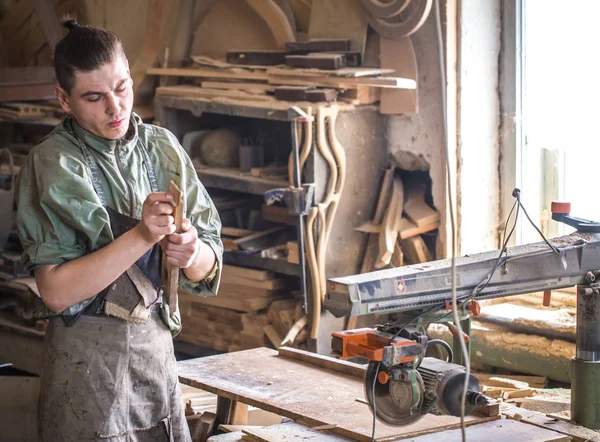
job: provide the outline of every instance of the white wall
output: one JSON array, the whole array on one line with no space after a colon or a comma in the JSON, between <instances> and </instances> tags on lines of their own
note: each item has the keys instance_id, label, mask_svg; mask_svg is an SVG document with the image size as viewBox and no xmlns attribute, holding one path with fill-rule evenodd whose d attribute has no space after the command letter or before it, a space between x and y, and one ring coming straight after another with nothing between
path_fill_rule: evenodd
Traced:
<instances>
[{"instance_id":1,"label":"white wall","mask_svg":"<svg viewBox=\"0 0 600 442\"><path fill-rule=\"evenodd\" d=\"M458 151L459 162L458 177L460 192L458 203L458 216L460 228L459 241L459 254L467 254L497 248L497 228L500 222L499 173L500 145L499 137L500 117L500 102L498 89L499 73L499 59L501 47L501 9L499 0L462 0L460 9L459 54Z\"/></svg>"},{"instance_id":2,"label":"white wall","mask_svg":"<svg viewBox=\"0 0 600 442\"><path fill-rule=\"evenodd\" d=\"M451 156L456 154L458 161L456 178L458 187L454 199L457 205L458 254L467 254L496 248L500 204L499 197L499 164L500 152L498 131L500 124L498 86L498 63L501 43L501 25L500 0L463 0L459 2L458 19L458 50L459 62L456 67L458 79L458 101L456 111L456 129L458 133L458 143L450 145ZM439 66L433 10L424 26L412 38L418 62L420 111L416 116L391 116L388 121L388 135L389 149L399 166L408 169L418 169L423 162L429 164L434 204L445 220L446 196L446 177L443 148L442 127L442 111ZM448 83L452 82L453 71L448 73ZM452 115L448 118L451 126L455 120ZM448 103L452 105L451 94Z\"/></svg>"}]
</instances>

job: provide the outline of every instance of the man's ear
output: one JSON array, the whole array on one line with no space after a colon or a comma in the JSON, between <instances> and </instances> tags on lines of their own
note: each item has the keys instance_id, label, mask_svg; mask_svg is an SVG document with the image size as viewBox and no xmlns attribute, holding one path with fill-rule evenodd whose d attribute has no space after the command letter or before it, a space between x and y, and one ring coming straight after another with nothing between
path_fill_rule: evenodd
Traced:
<instances>
[{"instance_id":1,"label":"man's ear","mask_svg":"<svg viewBox=\"0 0 600 442\"><path fill-rule=\"evenodd\" d=\"M70 97L64 89L59 86L56 86L55 89L56 95L60 105L64 112L68 114L70 113L71 109L70 102L69 104Z\"/></svg>"}]
</instances>

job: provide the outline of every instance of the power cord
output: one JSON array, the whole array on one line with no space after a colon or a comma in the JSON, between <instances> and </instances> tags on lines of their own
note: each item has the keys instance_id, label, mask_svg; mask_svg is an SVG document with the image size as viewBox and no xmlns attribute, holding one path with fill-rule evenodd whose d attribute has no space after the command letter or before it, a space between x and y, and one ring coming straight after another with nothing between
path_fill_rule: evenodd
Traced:
<instances>
[{"instance_id":1,"label":"power cord","mask_svg":"<svg viewBox=\"0 0 600 442\"><path fill-rule=\"evenodd\" d=\"M442 103L443 131L443 141L445 153L446 171L446 180L451 230L451 284L452 308L453 318L460 337L463 333L458 313L456 287L456 230L453 197L452 192L451 170L450 166L449 157L446 84L444 48L443 44L439 3L441 0L434 2L435 17L439 59L441 93ZM470 375L470 362L467 348L463 339L459 339L461 351L466 370L465 376L465 380L461 397L461 414L460 418L462 441L466 442L465 416L467 388Z\"/></svg>"}]
</instances>

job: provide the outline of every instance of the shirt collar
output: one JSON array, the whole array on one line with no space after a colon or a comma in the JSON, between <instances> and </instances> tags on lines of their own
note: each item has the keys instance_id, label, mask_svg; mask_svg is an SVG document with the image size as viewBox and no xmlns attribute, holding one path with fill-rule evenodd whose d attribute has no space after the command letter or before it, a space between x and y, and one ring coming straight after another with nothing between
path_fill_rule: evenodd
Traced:
<instances>
[{"instance_id":1,"label":"shirt collar","mask_svg":"<svg viewBox=\"0 0 600 442\"><path fill-rule=\"evenodd\" d=\"M127 133L124 138L117 140L110 140L96 135L80 126L76 119L70 116L66 118L64 125L72 131L77 138L81 140L91 149L99 153L113 153L118 143L121 143L119 145L126 149L130 149L134 147L138 139L138 126L141 122L140 116L132 112L129 123L129 127Z\"/></svg>"}]
</instances>

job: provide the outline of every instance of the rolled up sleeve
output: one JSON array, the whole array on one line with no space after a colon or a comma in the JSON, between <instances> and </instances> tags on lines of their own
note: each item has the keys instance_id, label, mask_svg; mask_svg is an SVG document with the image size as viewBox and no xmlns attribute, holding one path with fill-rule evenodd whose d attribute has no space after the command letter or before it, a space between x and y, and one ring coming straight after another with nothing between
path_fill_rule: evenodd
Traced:
<instances>
[{"instance_id":1,"label":"rolled up sleeve","mask_svg":"<svg viewBox=\"0 0 600 442\"><path fill-rule=\"evenodd\" d=\"M48 140L33 149L19 175L17 194L17 231L24 250L22 257L25 270L31 271L41 264L58 264L78 258L102 246L101 239L102 234L111 237L109 217L98 198L91 183L86 167L82 160L72 155L67 155L64 149L54 141Z\"/></svg>"}]
</instances>

